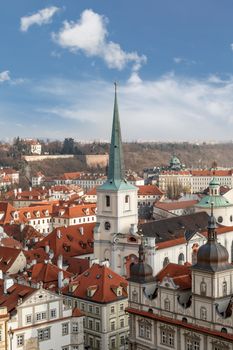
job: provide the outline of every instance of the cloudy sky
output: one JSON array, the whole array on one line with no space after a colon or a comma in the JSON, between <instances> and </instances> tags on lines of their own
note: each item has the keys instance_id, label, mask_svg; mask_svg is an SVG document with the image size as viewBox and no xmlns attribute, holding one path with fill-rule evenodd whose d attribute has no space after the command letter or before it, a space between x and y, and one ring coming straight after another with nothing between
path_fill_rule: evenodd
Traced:
<instances>
[{"instance_id":1,"label":"cloudy sky","mask_svg":"<svg viewBox=\"0 0 233 350\"><path fill-rule=\"evenodd\" d=\"M1 140L17 136L61 139L65 137L73 137L78 140L109 140L111 127L113 103L113 82L118 81L119 105L123 136L124 140L185 141L233 140L233 0L198 0L194 1L180 0L149 0L145 1L125 0L112 1L106 0L19 0L0 0L0 120Z\"/></svg>"}]
</instances>

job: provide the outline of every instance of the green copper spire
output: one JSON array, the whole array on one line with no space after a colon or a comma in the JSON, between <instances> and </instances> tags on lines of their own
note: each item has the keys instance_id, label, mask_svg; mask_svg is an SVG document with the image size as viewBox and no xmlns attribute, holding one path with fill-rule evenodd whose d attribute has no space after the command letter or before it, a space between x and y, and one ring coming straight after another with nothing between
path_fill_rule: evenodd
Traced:
<instances>
[{"instance_id":1,"label":"green copper spire","mask_svg":"<svg viewBox=\"0 0 233 350\"><path fill-rule=\"evenodd\" d=\"M124 190L135 190L136 187L127 182L125 178L125 172L123 152L121 133L120 123L119 116L117 98L117 85L118 84L114 83L115 87L115 95L113 117L112 132L110 150L109 160L108 175L107 180L104 184L99 187L99 190L107 190L113 191Z\"/></svg>"},{"instance_id":2,"label":"green copper spire","mask_svg":"<svg viewBox=\"0 0 233 350\"><path fill-rule=\"evenodd\" d=\"M117 98L117 85L118 84L114 83L115 87L115 95L114 108L113 117L112 132L110 150L109 164L108 175L108 180L111 181L119 181L124 180L125 176L125 172L123 154L122 142L119 116Z\"/></svg>"}]
</instances>

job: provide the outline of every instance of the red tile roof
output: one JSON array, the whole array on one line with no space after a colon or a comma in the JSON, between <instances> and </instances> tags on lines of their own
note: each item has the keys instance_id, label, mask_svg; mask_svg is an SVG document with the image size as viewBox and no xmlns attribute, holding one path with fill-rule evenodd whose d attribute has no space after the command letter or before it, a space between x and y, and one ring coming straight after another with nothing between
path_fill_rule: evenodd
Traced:
<instances>
[{"instance_id":1,"label":"red tile roof","mask_svg":"<svg viewBox=\"0 0 233 350\"><path fill-rule=\"evenodd\" d=\"M86 224L73 225L68 227L61 227L54 230L47 236L41 241L36 244L35 247L39 248L45 248L48 244L50 249L54 252L54 256L57 257L62 254L64 258L78 256L86 254L93 254L93 243L94 245L93 231L96 223L88 223Z\"/></svg>"},{"instance_id":2,"label":"red tile roof","mask_svg":"<svg viewBox=\"0 0 233 350\"><path fill-rule=\"evenodd\" d=\"M189 200L187 201L181 201L163 202L156 202L154 205L154 207L168 211L173 210L180 209L184 209L192 207L199 202L196 200Z\"/></svg>"},{"instance_id":3,"label":"red tile roof","mask_svg":"<svg viewBox=\"0 0 233 350\"><path fill-rule=\"evenodd\" d=\"M106 303L115 301L123 298L127 298L127 288L128 282L124 278L117 274L107 267L97 264L93 264L90 268L76 278L70 283L70 287L64 287L62 291L64 294L68 294L78 298L89 300L100 303ZM122 295L117 296L115 289L119 287L122 289ZM87 288L92 289L93 295L88 297L87 292ZM72 293L70 288L74 288Z\"/></svg>"},{"instance_id":4,"label":"red tile roof","mask_svg":"<svg viewBox=\"0 0 233 350\"><path fill-rule=\"evenodd\" d=\"M165 193L159 189L156 185L144 185L142 186L137 186L139 190L138 191L138 195L152 195L161 196Z\"/></svg>"},{"instance_id":5,"label":"red tile roof","mask_svg":"<svg viewBox=\"0 0 233 350\"><path fill-rule=\"evenodd\" d=\"M156 280L160 282L166 277L169 277L173 279L174 283L182 289L190 289L191 287L191 273L190 264L181 265L173 263L170 263L164 267L156 276Z\"/></svg>"},{"instance_id":6,"label":"red tile roof","mask_svg":"<svg viewBox=\"0 0 233 350\"><path fill-rule=\"evenodd\" d=\"M5 273L8 271L15 261L19 255L19 254L23 251L15 248L5 247L0 246L0 270L1 270Z\"/></svg>"},{"instance_id":7,"label":"red tile roof","mask_svg":"<svg viewBox=\"0 0 233 350\"><path fill-rule=\"evenodd\" d=\"M73 275L73 274L64 270L59 269L57 266L50 263L41 262L34 265L32 267L29 271L31 274L31 281L35 283L43 282L43 287L46 289L53 289L53 290L57 289L58 283L58 275L59 271L63 271L63 279L70 279Z\"/></svg>"},{"instance_id":8,"label":"red tile roof","mask_svg":"<svg viewBox=\"0 0 233 350\"><path fill-rule=\"evenodd\" d=\"M9 288L7 290L7 294L4 294L4 281L0 279L0 306L3 307L5 306L10 314L17 307L19 299L24 299L29 296L34 292L35 292L35 289L28 286L23 285L19 284L16 283Z\"/></svg>"}]
</instances>

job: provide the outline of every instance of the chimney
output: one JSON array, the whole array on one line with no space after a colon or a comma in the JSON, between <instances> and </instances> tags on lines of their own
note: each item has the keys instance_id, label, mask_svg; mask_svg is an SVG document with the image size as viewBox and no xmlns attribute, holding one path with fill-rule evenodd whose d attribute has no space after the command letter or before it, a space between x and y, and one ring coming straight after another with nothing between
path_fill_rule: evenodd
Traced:
<instances>
[{"instance_id":1,"label":"chimney","mask_svg":"<svg viewBox=\"0 0 233 350\"><path fill-rule=\"evenodd\" d=\"M22 193L22 188L19 188L18 191L18 193Z\"/></svg>"},{"instance_id":2,"label":"chimney","mask_svg":"<svg viewBox=\"0 0 233 350\"><path fill-rule=\"evenodd\" d=\"M79 230L81 235L85 234L84 233L84 231L83 227L80 227Z\"/></svg>"},{"instance_id":3,"label":"chimney","mask_svg":"<svg viewBox=\"0 0 233 350\"><path fill-rule=\"evenodd\" d=\"M14 286L14 282L12 278L10 278L6 277L5 279L4 277L4 294L7 294L7 291L13 284Z\"/></svg>"},{"instance_id":4,"label":"chimney","mask_svg":"<svg viewBox=\"0 0 233 350\"><path fill-rule=\"evenodd\" d=\"M57 237L59 240L62 236L61 232L58 228L57 233Z\"/></svg>"},{"instance_id":5,"label":"chimney","mask_svg":"<svg viewBox=\"0 0 233 350\"><path fill-rule=\"evenodd\" d=\"M17 197L17 189L14 189L14 196Z\"/></svg>"},{"instance_id":6,"label":"chimney","mask_svg":"<svg viewBox=\"0 0 233 350\"><path fill-rule=\"evenodd\" d=\"M50 244L46 243L45 247L45 251L48 255L50 249L49 245Z\"/></svg>"},{"instance_id":7,"label":"chimney","mask_svg":"<svg viewBox=\"0 0 233 350\"><path fill-rule=\"evenodd\" d=\"M63 256L61 255L59 255L57 259L57 266L59 269L63 269Z\"/></svg>"},{"instance_id":8,"label":"chimney","mask_svg":"<svg viewBox=\"0 0 233 350\"><path fill-rule=\"evenodd\" d=\"M58 287L60 290L63 286L63 271L59 271L58 274Z\"/></svg>"},{"instance_id":9,"label":"chimney","mask_svg":"<svg viewBox=\"0 0 233 350\"><path fill-rule=\"evenodd\" d=\"M32 187L29 187L29 191L31 192L32 191Z\"/></svg>"},{"instance_id":10,"label":"chimney","mask_svg":"<svg viewBox=\"0 0 233 350\"><path fill-rule=\"evenodd\" d=\"M31 266L38 264L37 263L37 259L32 259Z\"/></svg>"}]
</instances>

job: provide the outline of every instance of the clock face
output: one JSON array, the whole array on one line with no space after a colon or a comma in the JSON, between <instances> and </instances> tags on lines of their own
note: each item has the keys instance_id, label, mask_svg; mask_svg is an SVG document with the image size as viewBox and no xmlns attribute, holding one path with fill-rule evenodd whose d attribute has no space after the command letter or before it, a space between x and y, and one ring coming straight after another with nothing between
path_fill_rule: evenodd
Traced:
<instances>
[{"instance_id":1,"label":"clock face","mask_svg":"<svg viewBox=\"0 0 233 350\"><path fill-rule=\"evenodd\" d=\"M104 226L105 224L105 230L110 230L111 225L110 222L105 222Z\"/></svg>"}]
</instances>

